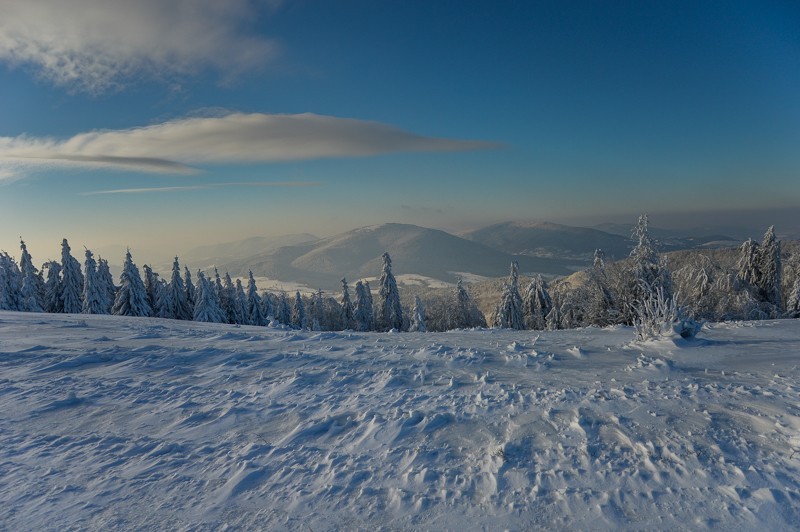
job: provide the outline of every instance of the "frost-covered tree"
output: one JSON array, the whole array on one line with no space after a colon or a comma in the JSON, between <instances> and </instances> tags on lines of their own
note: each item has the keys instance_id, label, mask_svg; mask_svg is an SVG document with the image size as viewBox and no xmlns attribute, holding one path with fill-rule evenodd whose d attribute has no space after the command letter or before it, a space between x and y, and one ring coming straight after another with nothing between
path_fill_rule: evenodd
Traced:
<instances>
[{"instance_id":1,"label":"frost-covered tree","mask_svg":"<svg viewBox=\"0 0 800 532\"><path fill-rule=\"evenodd\" d=\"M786 303L786 308L787 316L793 318L800 318L800 275L796 277L796 278Z\"/></svg>"},{"instance_id":2,"label":"frost-covered tree","mask_svg":"<svg viewBox=\"0 0 800 532\"><path fill-rule=\"evenodd\" d=\"M752 286L757 286L760 278L759 258L759 254L758 244L749 238L741 245L739 258L737 266L738 270L738 276L741 281Z\"/></svg>"},{"instance_id":3,"label":"frost-covered tree","mask_svg":"<svg viewBox=\"0 0 800 532\"><path fill-rule=\"evenodd\" d=\"M233 306L233 299L234 291L231 283L230 290L228 290L222 279L216 267L214 269L214 283L216 298L225 319L224 323L234 323Z\"/></svg>"},{"instance_id":4,"label":"frost-covered tree","mask_svg":"<svg viewBox=\"0 0 800 532\"><path fill-rule=\"evenodd\" d=\"M773 306L775 310L773 314L776 318L781 308L781 245L774 232L774 226L770 226L765 233L761 244L758 250L758 267L760 274L757 285L763 300Z\"/></svg>"},{"instance_id":5,"label":"frost-covered tree","mask_svg":"<svg viewBox=\"0 0 800 532\"><path fill-rule=\"evenodd\" d=\"M547 284L539 274L531 279L523 301L524 313L524 321L526 329L542 330L546 329L546 318L550 311L553 305L552 300L547 289Z\"/></svg>"},{"instance_id":6,"label":"frost-covered tree","mask_svg":"<svg viewBox=\"0 0 800 532\"><path fill-rule=\"evenodd\" d=\"M546 317L547 330L556 330L561 328L561 317L559 307L558 305L553 305L550 311Z\"/></svg>"},{"instance_id":7,"label":"frost-covered tree","mask_svg":"<svg viewBox=\"0 0 800 532\"><path fill-rule=\"evenodd\" d=\"M274 317L277 322L286 325L292 325L292 310L290 306L285 292L282 291L279 295L275 307L275 315Z\"/></svg>"},{"instance_id":8,"label":"frost-covered tree","mask_svg":"<svg viewBox=\"0 0 800 532\"><path fill-rule=\"evenodd\" d=\"M343 329L353 329L355 325L354 307L350 297L348 284L346 278L342 278L341 281L342 286L341 305L341 320Z\"/></svg>"},{"instance_id":9,"label":"frost-covered tree","mask_svg":"<svg viewBox=\"0 0 800 532\"><path fill-rule=\"evenodd\" d=\"M396 281L392 272L392 264L390 256L388 252L384 252L382 256L383 263L381 276L379 282L378 301L376 311L376 324L379 331L387 331L391 329L401 330L403 326L403 316L399 293L397 286Z\"/></svg>"},{"instance_id":10,"label":"frost-covered tree","mask_svg":"<svg viewBox=\"0 0 800 532\"><path fill-rule=\"evenodd\" d=\"M21 255L20 265L21 279L19 310L29 312L43 312L44 283L40 274L33 264L31 256L28 252L24 241L20 239Z\"/></svg>"},{"instance_id":11,"label":"frost-covered tree","mask_svg":"<svg viewBox=\"0 0 800 532\"><path fill-rule=\"evenodd\" d=\"M186 298L187 305L191 312L189 314L190 318L186 319L193 319L194 310L196 298L196 291L195 286L193 283L191 274L189 269L186 266L184 269L184 282Z\"/></svg>"},{"instance_id":12,"label":"frost-covered tree","mask_svg":"<svg viewBox=\"0 0 800 532\"><path fill-rule=\"evenodd\" d=\"M49 261L42 266L47 269L47 279L45 283L44 311L50 313L59 313L63 311L63 306L60 289L61 287L60 279L61 267L60 263L56 261Z\"/></svg>"},{"instance_id":13,"label":"frost-covered tree","mask_svg":"<svg viewBox=\"0 0 800 532\"><path fill-rule=\"evenodd\" d=\"M82 313L82 296L84 279L81 270L79 262L70 254L71 249L69 245L67 239L63 239L62 244L61 299L62 297L63 312L68 313Z\"/></svg>"},{"instance_id":14,"label":"frost-covered tree","mask_svg":"<svg viewBox=\"0 0 800 532\"><path fill-rule=\"evenodd\" d=\"M313 293L309 301L308 316L307 321L312 331L320 331L328 328L323 326L325 321L324 302L324 296L322 290L318 289L315 293Z\"/></svg>"},{"instance_id":15,"label":"frost-covered tree","mask_svg":"<svg viewBox=\"0 0 800 532\"><path fill-rule=\"evenodd\" d=\"M605 254L602 249L597 249L594 255L593 266L588 271L588 279L586 285L585 295L587 299L585 303L586 321L588 325L603 326L609 325L617 322L619 318L619 313L616 309L613 295L605 265Z\"/></svg>"},{"instance_id":16,"label":"frost-covered tree","mask_svg":"<svg viewBox=\"0 0 800 532\"><path fill-rule=\"evenodd\" d=\"M176 256L173 263L171 274L170 281L166 288L167 293L166 297L168 304L165 308L164 317L172 319L185 320L189 320L193 319L193 307L190 306L187 296L186 286L182 277L178 257Z\"/></svg>"},{"instance_id":17,"label":"frost-covered tree","mask_svg":"<svg viewBox=\"0 0 800 532\"><path fill-rule=\"evenodd\" d=\"M501 300L495 312L494 325L498 327L515 329L519 330L524 328L524 318L523 305L518 286L518 262L512 261L510 270L510 274L508 282L504 284Z\"/></svg>"},{"instance_id":18,"label":"frost-covered tree","mask_svg":"<svg viewBox=\"0 0 800 532\"><path fill-rule=\"evenodd\" d=\"M450 313L451 317L450 322L447 328L463 328L484 327L487 325L484 316L480 311L464 285L462 279L459 278L455 291L455 308Z\"/></svg>"},{"instance_id":19,"label":"frost-covered tree","mask_svg":"<svg viewBox=\"0 0 800 532\"><path fill-rule=\"evenodd\" d=\"M120 276L120 286L117 292L112 312L114 315L146 317L151 315L151 309L147 300L147 296L143 282L140 276L139 270L133 262L130 250L127 250L122 272Z\"/></svg>"},{"instance_id":20,"label":"frost-covered tree","mask_svg":"<svg viewBox=\"0 0 800 532\"><path fill-rule=\"evenodd\" d=\"M414 332L427 332L427 327L426 323L427 321L424 308L419 296L415 296L414 306L412 312L411 321L409 331Z\"/></svg>"},{"instance_id":21,"label":"frost-covered tree","mask_svg":"<svg viewBox=\"0 0 800 532\"><path fill-rule=\"evenodd\" d=\"M84 270L85 274L82 307L83 314L109 314L110 305L107 290L102 281L98 272L97 263L89 249L85 249L85 255Z\"/></svg>"},{"instance_id":22,"label":"frost-covered tree","mask_svg":"<svg viewBox=\"0 0 800 532\"><path fill-rule=\"evenodd\" d=\"M99 256L97 264L97 281L101 286L106 296L105 301L107 302L107 306L104 310L103 314L110 314L114 302L116 297L116 288L109 266L108 261L100 257Z\"/></svg>"},{"instance_id":23,"label":"frost-covered tree","mask_svg":"<svg viewBox=\"0 0 800 532\"><path fill-rule=\"evenodd\" d=\"M236 304L235 314L239 324L243 324L250 325L250 320L247 302L247 297L240 279L238 277L235 282Z\"/></svg>"},{"instance_id":24,"label":"frost-covered tree","mask_svg":"<svg viewBox=\"0 0 800 532\"><path fill-rule=\"evenodd\" d=\"M247 293L247 311L249 318L249 322L251 325L262 326L268 324L267 317L263 312L261 297L259 295L255 279L251 270L249 274Z\"/></svg>"},{"instance_id":25,"label":"frost-covered tree","mask_svg":"<svg viewBox=\"0 0 800 532\"><path fill-rule=\"evenodd\" d=\"M374 318L371 293L368 282L357 281L355 288L356 300L354 310L354 320L355 330L362 331L370 331L374 329Z\"/></svg>"},{"instance_id":26,"label":"frost-covered tree","mask_svg":"<svg viewBox=\"0 0 800 532\"><path fill-rule=\"evenodd\" d=\"M157 278L155 301L155 307L154 316L160 318L170 318L170 310L173 306L173 303L171 299L171 294L168 283L164 279Z\"/></svg>"},{"instance_id":27,"label":"frost-covered tree","mask_svg":"<svg viewBox=\"0 0 800 532\"><path fill-rule=\"evenodd\" d=\"M304 330L308 328L308 322L304 303L299 291L297 291L294 299L294 303L291 316L291 325L295 328Z\"/></svg>"},{"instance_id":28,"label":"frost-covered tree","mask_svg":"<svg viewBox=\"0 0 800 532\"><path fill-rule=\"evenodd\" d=\"M221 306L226 315L227 322L231 324L242 324L243 316L240 316L236 306L238 306L235 286L228 272L226 272L224 278L222 294L222 297L220 298Z\"/></svg>"},{"instance_id":29,"label":"frost-covered tree","mask_svg":"<svg viewBox=\"0 0 800 532\"><path fill-rule=\"evenodd\" d=\"M0 252L0 310L20 310L22 275L16 262L7 252Z\"/></svg>"},{"instance_id":30,"label":"frost-covered tree","mask_svg":"<svg viewBox=\"0 0 800 532\"><path fill-rule=\"evenodd\" d=\"M153 271L150 265L145 264L143 267L144 276L143 280L148 303L151 309L151 316L156 317L162 314L162 310L159 306L158 301L158 296L159 278L158 274Z\"/></svg>"},{"instance_id":31,"label":"frost-covered tree","mask_svg":"<svg viewBox=\"0 0 800 532\"><path fill-rule=\"evenodd\" d=\"M226 318L218 303L215 286L210 280L206 278L202 271L198 270L197 279L196 298L193 317L194 321L210 323L226 323Z\"/></svg>"},{"instance_id":32,"label":"frost-covered tree","mask_svg":"<svg viewBox=\"0 0 800 532\"><path fill-rule=\"evenodd\" d=\"M628 286L629 294L623 298L627 303L627 308L622 309L625 316L625 321L632 323L636 316L635 308L646 298L655 298L660 287L666 300L672 298L672 287L669 272L665 264L659 257L655 243L649 235L648 220L647 214L642 214L639 219L631 237L636 243L630 255L633 262L633 269L630 273L630 281Z\"/></svg>"}]
</instances>

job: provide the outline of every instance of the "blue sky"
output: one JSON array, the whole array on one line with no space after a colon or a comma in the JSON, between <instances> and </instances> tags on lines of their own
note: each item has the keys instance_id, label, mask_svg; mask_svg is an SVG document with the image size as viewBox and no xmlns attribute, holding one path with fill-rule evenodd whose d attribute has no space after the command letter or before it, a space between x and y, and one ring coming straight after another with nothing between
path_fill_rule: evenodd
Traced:
<instances>
[{"instance_id":1,"label":"blue sky","mask_svg":"<svg viewBox=\"0 0 800 532\"><path fill-rule=\"evenodd\" d=\"M20 233L40 259L57 254L61 237L68 237L74 248L128 245L148 253L180 251L198 244L262 235L309 232L323 236L362 225L394 221L458 230L511 219L617 219L647 210L658 223L658 214L800 206L800 8L796 2L686 2L268 1L44 0L28 3L0 0L0 248L16 251Z\"/></svg>"}]
</instances>

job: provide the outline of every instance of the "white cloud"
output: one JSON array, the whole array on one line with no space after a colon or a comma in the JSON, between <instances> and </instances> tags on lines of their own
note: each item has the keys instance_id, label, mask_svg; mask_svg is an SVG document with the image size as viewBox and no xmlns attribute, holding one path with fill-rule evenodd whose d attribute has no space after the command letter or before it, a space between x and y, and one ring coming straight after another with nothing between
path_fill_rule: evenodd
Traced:
<instances>
[{"instance_id":1,"label":"white cloud","mask_svg":"<svg viewBox=\"0 0 800 532\"><path fill-rule=\"evenodd\" d=\"M16 137L0 137L0 163L17 164L72 165L110 167L160 173L191 173L195 164L264 163L338 157L360 157L399 152L436 152L484 149L494 147L491 143L427 137L414 134L382 123L312 114L283 115L233 113L225 116L185 118L151 126L122 130L95 131L76 135L65 140L24 136Z\"/></svg>"},{"instance_id":2,"label":"white cloud","mask_svg":"<svg viewBox=\"0 0 800 532\"><path fill-rule=\"evenodd\" d=\"M213 183L198 185L159 187L133 188L123 189L101 190L81 193L82 196L105 195L130 194L139 194L169 192L181 192L195 190L202 190L222 188L289 188L314 187L322 185L318 182L298 181L289 181L285 182L243 182L221 183Z\"/></svg>"},{"instance_id":3,"label":"white cloud","mask_svg":"<svg viewBox=\"0 0 800 532\"><path fill-rule=\"evenodd\" d=\"M118 88L135 77L167 78L195 73L210 68L227 77L261 66L275 56L278 47L275 42L258 35L248 27L268 1L248 0L0 0L0 61L34 67L39 75L57 85L91 93L98 93Z\"/></svg>"}]
</instances>

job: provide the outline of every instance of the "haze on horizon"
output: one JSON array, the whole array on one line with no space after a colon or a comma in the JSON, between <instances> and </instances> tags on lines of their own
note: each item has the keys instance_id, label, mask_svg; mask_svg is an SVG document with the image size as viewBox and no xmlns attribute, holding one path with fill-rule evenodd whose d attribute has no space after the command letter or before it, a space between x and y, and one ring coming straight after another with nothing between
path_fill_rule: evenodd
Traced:
<instances>
[{"instance_id":1,"label":"haze on horizon","mask_svg":"<svg viewBox=\"0 0 800 532\"><path fill-rule=\"evenodd\" d=\"M459 232L502 221L535 219L588 225L605 221L621 222L647 210L654 225L692 227L763 227L766 223L791 224L800 208L800 39L800 6L791 2L572 3L463 1L384 3L371 2L211 1L44 0L35 3L0 0L0 239L0 248L17 255L19 235L26 239L37 263L58 254L61 238L68 237L74 249L130 246L151 255L177 253L195 246L244 238L306 232L325 236L365 225L398 221Z\"/></svg>"}]
</instances>

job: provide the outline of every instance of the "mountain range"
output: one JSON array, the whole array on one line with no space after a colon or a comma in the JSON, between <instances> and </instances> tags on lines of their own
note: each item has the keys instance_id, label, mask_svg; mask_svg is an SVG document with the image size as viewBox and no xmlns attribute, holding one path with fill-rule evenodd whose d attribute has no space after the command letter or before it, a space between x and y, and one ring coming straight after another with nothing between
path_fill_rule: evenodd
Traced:
<instances>
[{"instance_id":1,"label":"mountain range","mask_svg":"<svg viewBox=\"0 0 800 532\"><path fill-rule=\"evenodd\" d=\"M188 261L205 269L214 266L235 276L245 277L251 270L255 276L287 283L297 283L310 287L336 290L342 277L350 279L377 278L381 272L383 252L389 252L393 261L393 271L399 283L419 284L423 282L454 283L461 277L468 281L507 276L511 261L517 260L522 274L540 273L549 277L567 275L590 265L595 248L603 248L608 258L617 259L627 256L633 244L628 237L594 228L577 227L543 222L507 222L464 233L458 236L444 231L407 224L390 223L359 228L326 238L318 238L309 234L288 235L283 237L258 237L193 249L184 256ZM697 237L670 236L663 250L695 248L717 242L733 242L725 236Z\"/></svg>"}]
</instances>

